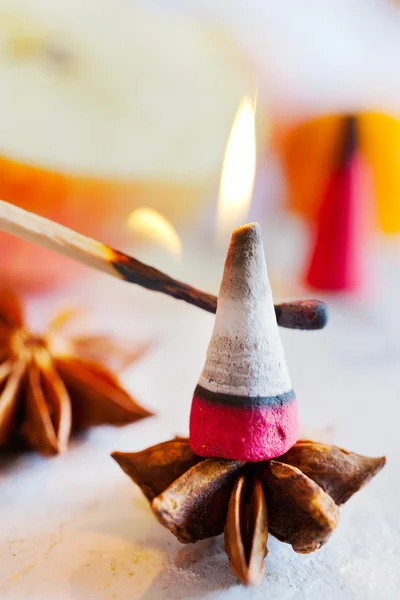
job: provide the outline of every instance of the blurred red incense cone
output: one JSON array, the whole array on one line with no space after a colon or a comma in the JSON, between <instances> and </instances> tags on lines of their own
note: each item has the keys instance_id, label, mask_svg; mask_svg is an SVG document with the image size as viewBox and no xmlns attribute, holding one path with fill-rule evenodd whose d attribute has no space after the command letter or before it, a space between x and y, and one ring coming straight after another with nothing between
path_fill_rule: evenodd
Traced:
<instances>
[{"instance_id":1,"label":"blurred red incense cone","mask_svg":"<svg viewBox=\"0 0 400 600\"><path fill-rule=\"evenodd\" d=\"M344 122L344 139L338 164L328 180L318 217L316 239L305 279L307 284L316 289L328 291L344 291L353 292L359 290L363 283L363 271L362 267L364 250L365 212L369 199L366 165L360 157L357 148L357 121L355 117L347 117Z\"/></svg>"},{"instance_id":2,"label":"blurred red incense cone","mask_svg":"<svg viewBox=\"0 0 400 600\"><path fill-rule=\"evenodd\" d=\"M288 372L279 335L264 255L260 226L254 223L235 230L232 236L227 256L219 294L215 324L207 354L206 363L193 397L190 421L190 446L196 455L250 461L260 461L282 455L298 440L298 422L297 403Z\"/></svg>"}]
</instances>

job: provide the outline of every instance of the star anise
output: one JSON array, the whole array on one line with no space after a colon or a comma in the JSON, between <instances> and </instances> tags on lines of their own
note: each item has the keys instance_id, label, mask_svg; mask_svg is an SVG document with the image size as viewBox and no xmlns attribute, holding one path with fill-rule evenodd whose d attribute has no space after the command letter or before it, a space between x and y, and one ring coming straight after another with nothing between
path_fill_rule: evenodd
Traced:
<instances>
[{"instance_id":1,"label":"star anise","mask_svg":"<svg viewBox=\"0 0 400 600\"><path fill-rule=\"evenodd\" d=\"M69 338L63 336L60 331L70 315L66 312L54 319L46 333L42 335L33 334L25 326L21 304L17 296L9 291L0 291L0 448L26 446L44 454L60 453L66 449L71 432L104 423L119 425L130 423L150 415L148 411L136 403L121 386L117 378L106 364L110 364L114 358L121 364L127 356L115 342L101 336Z\"/></svg>"},{"instance_id":2,"label":"star anise","mask_svg":"<svg viewBox=\"0 0 400 600\"><path fill-rule=\"evenodd\" d=\"M264 576L268 533L291 545L296 552L309 553L321 547L327 540L337 525L339 518L339 507L372 478L385 465L385 458L370 458L346 451L338 447L309 441L299 441L285 454L276 459L257 463L199 457L192 453L187 439L177 438L136 453L115 452L111 455L140 488L150 502L152 510L162 525L166 527L183 543L190 543L224 533L226 550L233 573L245 585L258 585Z\"/></svg>"}]
</instances>

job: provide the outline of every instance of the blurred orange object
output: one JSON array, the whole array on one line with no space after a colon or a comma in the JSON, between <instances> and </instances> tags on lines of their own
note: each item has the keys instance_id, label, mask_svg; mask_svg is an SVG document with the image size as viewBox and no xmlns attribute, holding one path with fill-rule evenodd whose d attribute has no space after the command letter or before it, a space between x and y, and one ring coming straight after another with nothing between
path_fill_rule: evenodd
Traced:
<instances>
[{"instance_id":1,"label":"blurred orange object","mask_svg":"<svg viewBox=\"0 0 400 600\"><path fill-rule=\"evenodd\" d=\"M376 209L380 227L382 231L389 234L400 232L400 120L384 114L376 113L367 113L360 115L360 147L363 154L367 159L372 167L377 205Z\"/></svg>"},{"instance_id":2,"label":"blurred orange object","mask_svg":"<svg viewBox=\"0 0 400 600\"><path fill-rule=\"evenodd\" d=\"M323 196L323 189L335 162L337 151L346 121L346 115L328 115L298 124L292 127L282 128L276 135L276 143L282 159L288 185L288 203L289 207L311 219L315 219ZM374 189L377 204L376 210L379 226L384 233L397 233L400 229L400 120L381 113L367 112L357 115L359 135L358 150L371 165Z\"/></svg>"},{"instance_id":3,"label":"blurred orange object","mask_svg":"<svg viewBox=\"0 0 400 600\"><path fill-rule=\"evenodd\" d=\"M204 188L181 184L149 182L134 182L105 179L88 178L50 171L16 162L0 157L0 198L77 230L81 233L92 236L112 245L121 246L129 240L130 246L134 241L125 227L133 206L139 202L145 206L150 205L167 214L175 212L183 218L193 205L197 205L204 193ZM71 278L86 272L85 268L69 259L4 233L0 233L0 273L2 282L24 291L37 291L63 284L68 284Z\"/></svg>"},{"instance_id":4,"label":"blurred orange object","mask_svg":"<svg viewBox=\"0 0 400 600\"><path fill-rule=\"evenodd\" d=\"M288 206L303 215L314 219L319 209L323 187L336 159L338 146L342 135L342 129L343 117L334 115L322 117L314 120L301 123L289 128L283 128L277 131L276 138L277 143L283 163L288 187Z\"/></svg>"}]
</instances>

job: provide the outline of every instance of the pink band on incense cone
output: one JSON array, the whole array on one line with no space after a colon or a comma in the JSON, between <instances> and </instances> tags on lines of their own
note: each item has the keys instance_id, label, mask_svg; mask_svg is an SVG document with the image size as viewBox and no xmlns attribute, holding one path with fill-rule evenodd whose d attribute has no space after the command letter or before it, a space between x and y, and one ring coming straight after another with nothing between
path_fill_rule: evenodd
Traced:
<instances>
[{"instance_id":1,"label":"pink band on incense cone","mask_svg":"<svg viewBox=\"0 0 400 600\"><path fill-rule=\"evenodd\" d=\"M290 449L297 441L299 433L299 427L297 401L293 392L271 398L259 398L255 399L236 397L226 397L221 401L203 397L209 395L208 390L203 390L198 387L193 398L190 421L190 446L195 454L207 457L215 457L256 462L280 456Z\"/></svg>"}]
</instances>

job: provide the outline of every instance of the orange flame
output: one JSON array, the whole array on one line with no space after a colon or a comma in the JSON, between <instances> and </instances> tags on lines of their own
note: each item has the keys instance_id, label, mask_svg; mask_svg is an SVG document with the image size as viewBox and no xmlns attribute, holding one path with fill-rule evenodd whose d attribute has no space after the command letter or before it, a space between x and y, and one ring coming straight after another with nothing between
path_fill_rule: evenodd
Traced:
<instances>
[{"instance_id":1,"label":"orange flame","mask_svg":"<svg viewBox=\"0 0 400 600\"><path fill-rule=\"evenodd\" d=\"M238 109L226 147L221 178L217 214L217 226L216 235L218 243L224 243L234 229L245 223L253 192L256 163L255 109L255 104L247 95L242 101Z\"/></svg>"}]
</instances>

